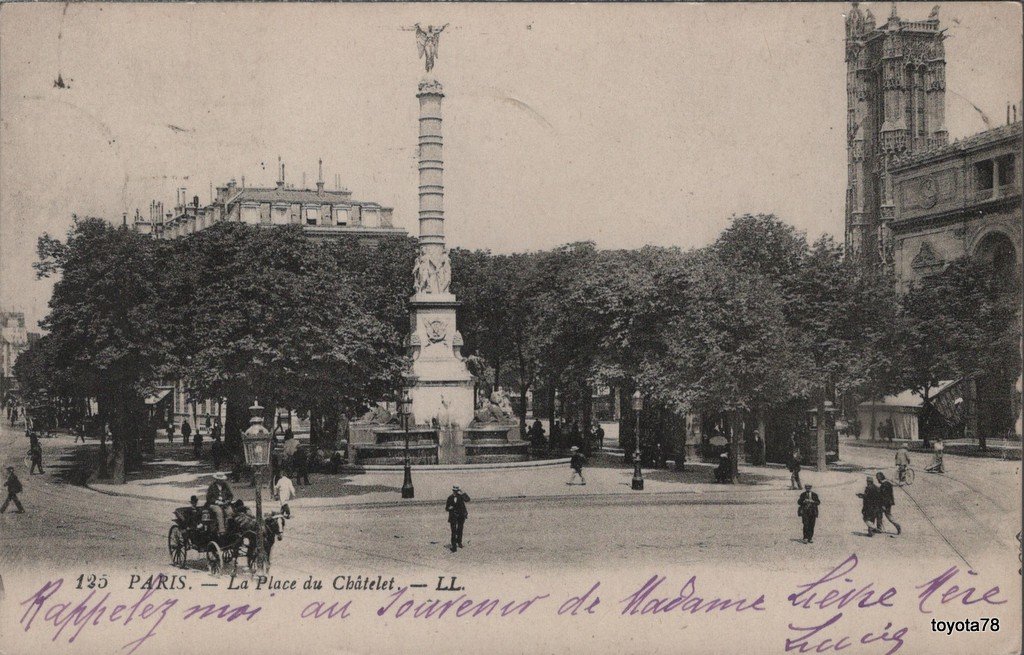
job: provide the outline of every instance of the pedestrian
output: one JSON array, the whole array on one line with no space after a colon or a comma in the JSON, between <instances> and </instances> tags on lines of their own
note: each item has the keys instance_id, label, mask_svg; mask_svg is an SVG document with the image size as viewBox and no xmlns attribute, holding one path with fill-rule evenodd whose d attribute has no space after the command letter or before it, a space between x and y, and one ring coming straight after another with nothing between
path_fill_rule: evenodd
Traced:
<instances>
[{"instance_id":1,"label":"pedestrian","mask_svg":"<svg viewBox=\"0 0 1024 655\"><path fill-rule=\"evenodd\" d=\"M604 444L605 432L599 422L595 421L594 426L594 439L600 449Z\"/></svg>"},{"instance_id":2,"label":"pedestrian","mask_svg":"<svg viewBox=\"0 0 1024 655\"><path fill-rule=\"evenodd\" d=\"M942 440L936 440L933 444L934 457L932 465L926 468L926 471L933 473L944 473L943 453L944 447Z\"/></svg>"},{"instance_id":3,"label":"pedestrian","mask_svg":"<svg viewBox=\"0 0 1024 655\"><path fill-rule=\"evenodd\" d=\"M214 468L219 470L223 455L223 444L220 438L219 430L215 426L213 434L213 441L211 445L211 452Z\"/></svg>"},{"instance_id":4,"label":"pedestrian","mask_svg":"<svg viewBox=\"0 0 1024 655\"><path fill-rule=\"evenodd\" d=\"M308 486L311 484L309 478L310 458L310 454L308 449L304 447L297 449L292 459L295 470L296 478L296 482L302 485Z\"/></svg>"},{"instance_id":5,"label":"pedestrian","mask_svg":"<svg viewBox=\"0 0 1024 655\"><path fill-rule=\"evenodd\" d=\"M34 475L37 468L40 475L44 473L42 462L42 449L38 437L35 433L30 433L30 444L29 455L31 460L30 475Z\"/></svg>"},{"instance_id":6,"label":"pedestrian","mask_svg":"<svg viewBox=\"0 0 1024 655\"><path fill-rule=\"evenodd\" d=\"M545 440L544 438L545 434L545 430L539 420L536 419L528 432L530 442L535 447L543 447Z\"/></svg>"},{"instance_id":7,"label":"pedestrian","mask_svg":"<svg viewBox=\"0 0 1024 655\"><path fill-rule=\"evenodd\" d=\"M801 517L803 525L803 541L806 543L813 543L814 530L819 511L820 500L816 492L813 492L811 483L804 486L805 490L798 499L798 516Z\"/></svg>"},{"instance_id":8,"label":"pedestrian","mask_svg":"<svg viewBox=\"0 0 1024 655\"><path fill-rule=\"evenodd\" d=\"M897 451L895 455L895 459L898 475L898 481L901 485L906 482L906 471L910 465L909 453L906 446L901 446Z\"/></svg>"},{"instance_id":9,"label":"pedestrian","mask_svg":"<svg viewBox=\"0 0 1024 655\"><path fill-rule=\"evenodd\" d=\"M181 429L181 433L183 438L183 444L187 445L192 434L192 428L190 424L187 419L182 421Z\"/></svg>"},{"instance_id":10,"label":"pedestrian","mask_svg":"<svg viewBox=\"0 0 1024 655\"><path fill-rule=\"evenodd\" d=\"M760 431L755 429L753 435L753 446L754 450L753 457L753 464L759 466L763 466L765 463L764 455L765 451L765 443L761 436Z\"/></svg>"},{"instance_id":11,"label":"pedestrian","mask_svg":"<svg viewBox=\"0 0 1024 655\"><path fill-rule=\"evenodd\" d=\"M85 421L82 421L76 424L75 433L75 438L73 443L78 443L80 439L83 444L86 443L85 435L87 430Z\"/></svg>"},{"instance_id":12,"label":"pedestrian","mask_svg":"<svg viewBox=\"0 0 1024 655\"><path fill-rule=\"evenodd\" d=\"M193 447L194 455L196 459L200 459L202 455L202 441L203 443L202 433L198 430L196 430L193 436Z\"/></svg>"},{"instance_id":13,"label":"pedestrian","mask_svg":"<svg viewBox=\"0 0 1024 655\"><path fill-rule=\"evenodd\" d=\"M795 489L799 490L801 488L800 477L801 464L800 463L800 455L799 450L793 450L788 460L787 467L791 473L791 489Z\"/></svg>"},{"instance_id":14,"label":"pedestrian","mask_svg":"<svg viewBox=\"0 0 1024 655\"><path fill-rule=\"evenodd\" d=\"M877 472L876 476L879 484L879 494L880 506L876 524L878 532L882 532L882 527L883 515L895 527L897 535L901 534L901 526L892 518L892 508L895 503L893 486L891 481L887 480L882 472Z\"/></svg>"},{"instance_id":15,"label":"pedestrian","mask_svg":"<svg viewBox=\"0 0 1024 655\"><path fill-rule=\"evenodd\" d=\"M210 433L212 425L212 420L211 416L208 411L205 415L204 424L207 432Z\"/></svg>"},{"instance_id":16,"label":"pedestrian","mask_svg":"<svg viewBox=\"0 0 1024 655\"><path fill-rule=\"evenodd\" d=\"M549 447L554 450L562 449L562 430L560 421L555 420L552 424L550 434Z\"/></svg>"},{"instance_id":17,"label":"pedestrian","mask_svg":"<svg viewBox=\"0 0 1024 655\"><path fill-rule=\"evenodd\" d=\"M17 495L22 492L23 488L21 483L14 471L14 467L8 466L6 470L7 476L4 485L7 489L7 494L5 500L0 508L0 514L5 513L9 504L13 502L16 508L16 513L24 513L24 509Z\"/></svg>"},{"instance_id":18,"label":"pedestrian","mask_svg":"<svg viewBox=\"0 0 1024 655\"><path fill-rule=\"evenodd\" d=\"M176 428L173 418L168 424L166 431L169 443L173 443L173 440Z\"/></svg>"},{"instance_id":19,"label":"pedestrian","mask_svg":"<svg viewBox=\"0 0 1024 655\"><path fill-rule=\"evenodd\" d=\"M582 472L585 459L586 459L577 446L572 446L571 448L570 467L572 472L570 478L566 484L571 485L575 484L573 480L578 476L580 480L580 485L587 485Z\"/></svg>"},{"instance_id":20,"label":"pedestrian","mask_svg":"<svg viewBox=\"0 0 1024 655\"><path fill-rule=\"evenodd\" d=\"M292 431L289 427L284 433L283 452L286 461L291 459L297 451L299 444L298 440L296 440Z\"/></svg>"},{"instance_id":21,"label":"pedestrian","mask_svg":"<svg viewBox=\"0 0 1024 655\"><path fill-rule=\"evenodd\" d=\"M728 453L721 453L719 457L719 463L714 472L715 479L715 483L730 483L732 478L731 462Z\"/></svg>"},{"instance_id":22,"label":"pedestrian","mask_svg":"<svg viewBox=\"0 0 1024 655\"><path fill-rule=\"evenodd\" d=\"M465 493L460 490L459 486L456 485L452 487L452 493L447 500L445 509L448 514L448 519L451 530L451 549L453 553L459 548L463 548L463 535L464 525L468 515L468 510L465 504L470 501L470 497Z\"/></svg>"},{"instance_id":23,"label":"pedestrian","mask_svg":"<svg viewBox=\"0 0 1024 655\"><path fill-rule=\"evenodd\" d=\"M288 503L291 499L295 498L297 494L294 486L288 475L287 470L281 472L281 475L274 485L274 494L281 504L281 510L285 518L291 519L290 509Z\"/></svg>"},{"instance_id":24,"label":"pedestrian","mask_svg":"<svg viewBox=\"0 0 1024 655\"><path fill-rule=\"evenodd\" d=\"M879 489L875 484L874 478L870 475L866 477L866 486L863 492L856 495L862 499L862 519L867 529L867 536L871 537L876 532L875 525L876 525L881 506Z\"/></svg>"}]
</instances>

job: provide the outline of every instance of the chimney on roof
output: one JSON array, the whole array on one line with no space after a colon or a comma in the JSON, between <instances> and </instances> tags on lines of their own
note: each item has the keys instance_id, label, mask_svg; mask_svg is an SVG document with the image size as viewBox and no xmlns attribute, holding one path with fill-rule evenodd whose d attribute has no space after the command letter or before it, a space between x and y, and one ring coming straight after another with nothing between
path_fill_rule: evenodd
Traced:
<instances>
[{"instance_id":1,"label":"chimney on roof","mask_svg":"<svg viewBox=\"0 0 1024 655\"><path fill-rule=\"evenodd\" d=\"M242 176L241 177L241 188L244 189L245 187L245 179L244 175Z\"/></svg>"},{"instance_id":2,"label":"chimney on roof","mask_svg":"<svg viewBox=\"0 0 1024 655\"><path fill-rule=\"evenodd\" d=\"M323 171L322 162L322 158L318 160L319 169L318 170L317 193L322 196L324 191Z\"/></svg>"},{"instance_id":3,"label":"chimney on roof","mask_svg":"<svg viewBox=\"0 0 1024 655\"><path fill-rule=\"evenodd\" d=\"M122 228L127 228L127 212L123 212L123 219Z\"/></svg>"},{"instance_id":4,"label":"chimney on roof","mask_svg":"<svg viewBox=\"0 0 1024 655\"><path fill-rule=\"evenodd\" d=\"M281 162L281 158L279 156L279 167L280 171L279 178L277 182L277 189L283 189L285 185L285 165Z\"/></svg>"}]
</instances>

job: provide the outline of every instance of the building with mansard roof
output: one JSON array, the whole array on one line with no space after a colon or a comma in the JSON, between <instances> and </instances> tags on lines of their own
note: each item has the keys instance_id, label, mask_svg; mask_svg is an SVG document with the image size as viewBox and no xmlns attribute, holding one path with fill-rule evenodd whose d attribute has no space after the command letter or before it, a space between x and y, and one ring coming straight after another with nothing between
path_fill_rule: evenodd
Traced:
<instances>
[{"instance_id":1,"label":"building with mansard roof","mask_svg":"<svg viewBox=\"0 0 1024 655\"><path fill-rule=\"evenodd\" d=\"M230 221L258 225L301 225L308 236L322 238L349 236L371 243L382 238L406 235L406 230L393 226L393 209L374 202L353 199L351 191L343 188L327 190L323 181L321 161L319 178L315 189L299 189L286 185L283 164L275 187L246 187L244 183L240 186L233 180L218 188L212 202L202 207L196 195L189 201L184 190L180 190L173 211L165 212L163 203L155 201L151 203L148 218L137 212L134 221L135 230L161 238L175 238L201 230L219 222Z\"/></svg>"}]
</instances>

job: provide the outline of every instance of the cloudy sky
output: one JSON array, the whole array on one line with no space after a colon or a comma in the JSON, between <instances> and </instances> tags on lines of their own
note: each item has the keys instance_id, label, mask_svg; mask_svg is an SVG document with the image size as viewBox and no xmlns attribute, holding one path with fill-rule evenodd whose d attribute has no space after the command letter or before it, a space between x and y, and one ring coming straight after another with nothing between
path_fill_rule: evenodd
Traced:
<instances>
[{"instance_id":1,"label":"cloudy sky","mask_svg":"<svg viewBox=\"0 0 1024 655\"><path fill-rule=\"evenodd\" d=\"M355 196L395 207L395 223L415 231L416 185L417 84L424 74L410 26L447 23L434 73L445 85L446 226L450 244L505 252L542 248L589 238L603 247L631 247L649 243L690 247L710 243L734 212L774 212L811 234L842 233L845 174L844 4L706 5L232 5L4 5L0 19L0 306L27 311L32 322L44 316L51 284L33 280L34 241L42 232L63 235L73 213L117 219L157 199L172 205L178 186L207 202L211 187L245 175L247 186L273 184L277 157L284 158L289 183L313 185L320 156L329 187L337 173ZM976 106L996 124L1005 122L1006 102L1021 102L1021 9L1013 3L940 4L947 35L947 124L953 138L985 129ZM898 3L903 18L925 19L932 4ZM890 3L862 3L884 21ZM70 88L53 88L58 72Z\"/></svg>"}]
</instances>

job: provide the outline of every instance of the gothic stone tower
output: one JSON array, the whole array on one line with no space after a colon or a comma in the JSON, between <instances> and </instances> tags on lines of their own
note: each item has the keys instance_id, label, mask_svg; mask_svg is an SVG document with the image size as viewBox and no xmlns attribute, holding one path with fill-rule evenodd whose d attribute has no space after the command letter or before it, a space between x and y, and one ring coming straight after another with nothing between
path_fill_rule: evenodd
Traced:
<instances>
[{"instance_id":1,"label":"gothic stone tower","mask_svg":"<svg viewBox=\"0 0 1024 655\"><path fill-rule=\"evenodd\" d=\"M894 199L890 165L897 158L947 143L948 135L945 126L945 58L942 33L939 28L938 7L933 8L926 20L906 22L897 16L895 2L887 22L877 26L870 10L862 13L855 1L846 18L846 52L848 108L848 180L845 217L845 240L848 251L864 264L874 265L891 263L888 225L894 215Z\"/></svg>"}]
</instances>

